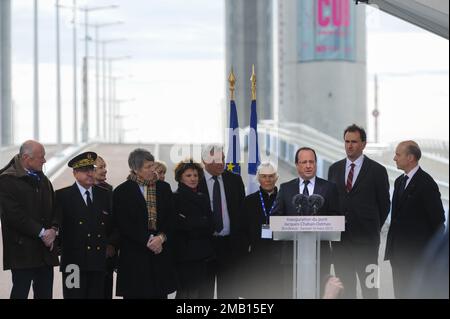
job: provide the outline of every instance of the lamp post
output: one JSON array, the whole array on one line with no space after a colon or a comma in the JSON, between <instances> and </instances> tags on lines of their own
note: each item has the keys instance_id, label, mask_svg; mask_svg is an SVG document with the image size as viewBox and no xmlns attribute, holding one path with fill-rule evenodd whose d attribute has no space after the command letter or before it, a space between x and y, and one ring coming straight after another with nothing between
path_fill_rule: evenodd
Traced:
<instances>
[{"instance_id":1,"label":"lamp post","mask_svg":"<svg viewBox=\"0 0 450 319\"><path fill-rule=\"evenodd\" d=\"M114 102L115 102L115 107L113 116L115 124L114 125L114 131L117 135L117 138L114 139L119 143L122 143L123 137L123 130L124 132L123 123L123 119L128 116L122 115L121 114L121 106L123 103L127 103L132 102L136 100L135 98L130 98L132 99L122 99L118 100L117 98Z\"/></svg>"},{"instance_id":2,"label":"lamp post","mask_svg":"<svg viewBox=\"0 0 450 319\"><path fill-rule=\"evenodd\" d=\"M73 40L73 143L78 145L78 101L77 64L77 0L73 0L73 37L72 42Z\"/></svg>"},{"instance_id":3,"label":"lamp post","mask_svg":"<svg viewBox=\"0 0 450 319\"><path fill-rule=\"evenodd\" d=\"M34 110L34 133L33 135L35 140L39 140L39 77L38 54L38 1L34 0L34 96L33 100Z\"/></svg>"},{"instance_id":4,"label":"lamp post","mask_svg":"<svg viewBox=\"0 0 450 319\"><path fill-rule=\"evenodd\" d=\"M73 0L73 78L73 91L74 89L73 96L73 117L74 117L73 121L74 125L73 130L74 130L73 134L74 144L78 144L78 122L77 115L78 117L77 107L78 103L77 94L78 94L77 89L77 36L77 26L76 28L77 22L76 23L77 14L76 16L77 10L77 5L76 0Z\"/></svg>"},{"instance_id":5,"label":"lamp post","mask_svg":"<svg viewBox=\"0 0 450 319\"><path fill-rule=\"evenodd\" d=\"M375 139L375 143L378 143L379 141L378 120L380 113L378 107L378 75L375 74L374 79L374 109L372 112L372 114L374 118L374 123Z\"/></svg>"},{"instance_id":6,"label":"lamp post","mask_svg":"<svg viewBox=\"0 0 450 319\"><path fill-rule=\"evenodd\" d=\"M110 81L109 82L109 113L107 117L108 121L108 129L109 127L108 140L110 141L112 140L113 132L113 120L112 113L114 108L115 92L116 87L114 82L118 79L124 77L113 77L112 74L112 62L115 61L130 59L132 57L128 56L123 56L119 57L113 57L107 58L104 60L108 61L108 77Z\"/></svg>"},{"instance_id":7,"label":"lamp post","mask_svg":"<svg viewBox=\"0 0 450 319\"><path fill-rule=\"evenodd\" d=\"M95 11L118 8L118 5L112 5L108 6L90 7L85 7L78 9L84 12L85 37L85 46L84 69L84 75L83 86L83 105L82 128L82 142L87 142L89 138L89 131L88 110L89 100L88 102L89 94L88 86L89 66L88 60L89 52L88 42L89 40L88 32L89 18L89 12Z\"/></svg>"},{"instance_id":8,"label":"lamp post","mask_svg":"<svg viewBox=\"0 0 450 319\"><path fill-rule=\"evenodd\" d=\"M108 44L125 41L127 40L123 38L120 38L116 39L110 39L106 40L98 41L102 46L102 69L103 73L102 80L103 84L102 82L103 111L102 109L103 117L103 131L102 136L105 141L107 137L107 126L106 121L107 123L106 109L108 104L108 100L106 92L107 91L106 87L107 87L106 81L107 83L107 77L111 77L111 72L107 71L107 64L108 60L106 57L106 47ZM109 63L108 67L110 67Z\"/></svg>"},{"instance_id":9,"label":"lamp post","mask_svg":"<svg viewBox=\"0 0 450 319\"><path fill-rule=\"evenodd\" d=\"M73 30L72 28L73 38L72 40L73 44L73 142L75 145L78 144L78 79L77 72L78 74L77 65L78 61L77 46L77 9L78 11L77 4L77 0L73 0L73 6L68 6L57 4L58 8L68 9L72 9L73 20L72 18Z\"/></svg>"},{"instance_id":10,"label":"lamp post","mask_svg":"<svg viewBox=\"0 0 450 319\"><path fill-rule=\"evenodd\" d=\"M116 22L96 24L88 24L95 29L95 63L96 77L95 75L96 81L96 137L99 138L100 136L100 87L99 80L100 82L99 61L99 46L105 42L99 40L99 29L101 28L118 25L123 24L123 21L116 21ZM105 56L105 49L103 45L103 59ZM101 63L103 64L103 73L105 73L105 63ZM103 90L103 97L105 96L105 92Z\"/></svg>"},{"instance_id":11,"label":"lamp post","mask_svg":"<svg viewBox=\"0 0 450 319\"><path fill-rule=\"evenodd\" d=\"M61 132L61 82L60 59L60 17L59 13L60 5L60 0L56 0L56 5L55 3L56 9L56 57L57 61L56 65L57 67L56 78L57 94L56 98L57 104L56 116L57 126L57 140L58 148L61 148L62 141Z\"/></svg>"},{"instance_id":12,"label":"lamp post","mask_svg":"<svg viewBox=\"0 0 450 319\"><path fill-rule=\"evenodd\" d=\"M7 146L14 143L13 128L12 118L13 119L14 106L11 97L11 0L1 0L0 3L0 146Z\"/></svg>"}]
</instances>

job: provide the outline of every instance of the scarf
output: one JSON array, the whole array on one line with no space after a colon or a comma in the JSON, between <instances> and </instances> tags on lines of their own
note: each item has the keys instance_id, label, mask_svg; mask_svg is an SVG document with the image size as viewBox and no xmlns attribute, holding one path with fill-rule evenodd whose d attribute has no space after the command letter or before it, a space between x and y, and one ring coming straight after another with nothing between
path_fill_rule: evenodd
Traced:
<instances>
[{"instance_id":1,"label":"scarf","mask_svg":"<svg viewBox=\"0 0 450 319\"><path fill-rule=\"evenodd\" d=\"M156 231L157 227L157 222L156 189L156 185L154 181L141 179L133 172L131 172L127 179L136 182L139 186L144 187L144 195L146 203L148 215L148 229L152 231Z\"/></svg>"}]
</instances>

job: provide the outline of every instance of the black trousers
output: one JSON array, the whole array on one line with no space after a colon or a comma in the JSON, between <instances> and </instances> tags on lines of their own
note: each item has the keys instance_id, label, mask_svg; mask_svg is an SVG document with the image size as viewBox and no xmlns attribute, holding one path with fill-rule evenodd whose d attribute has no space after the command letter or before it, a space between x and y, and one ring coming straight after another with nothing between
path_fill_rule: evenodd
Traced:
<instances>
[{"instance_id":1,"label":"black trousers","mask_svg":"<svg viewBox=\"0 0 450 319\"><path fill-rule=\"evenodd\" d=\"M360 282L362 294L364 299L378 299L378 282L379 278L378 259L378 253L379 245L353 243L346 241L333 243L333 259L335 268L336 276L340 278L344 286L344 290L341 297L345 299L356 299L356 286L357 282L356 277L357 275Z\"/></svg>"},{"instance_id":2,"label":"black trousers","mask_svg":"<svg viewBox=\"0 0 450 319\"><path fill-rule=\"evenodd\" d=\"M221 237L221 235L213 238L213 244L216 255L216 258L212 259L207 262L207 276L205 285L206 289L205 298L214 299L214 293L215 281L217 277L217 299L235 299L239 297L239 293L236 288L235 284L234 267L235 263L233 259L234 255L232 251L230 237L228 236Z\"/></svg>"},{"instance_id":3,"label":"black trousers","mask_svg":"<svg viewBox=\"0 0 450 319\"><path fill-rule=\"evenodd\" d=\"M11 292L10 299L27 299L32 283L34 299L52 299L53 281L54 272L53 271L53 266L44 266L42 267L33 268L25 269L15 269L11 270L12 276L12 282L13 286Z\"/></svg>"},{"instance_id":4,"label":"black trousers","mask_svg":"<svg viewBox=\"0 0 450 319\"><path fill-rule=\"evenodd\" d=\"M80 274L79 287L71 287L67 285L66 281L71 273L63 273L63 295L64 299L105 299L104 290L105 272L101 271L81 271ZM70 283L71 282L71 278L69 278Z\"/></svg>"},{"instance_id":5,"label":"black trousers","mask_svg":"<svg viewBox=\"0 0 450 319\"><path fill-rule=\"evenodd\" d=\"M396 299L407 299L412 297L411 291L415 278L414 277L417 264L414 260L402 260L398 261L392 260L389 262L391 263L393 280L394 295Z\"/></svg>"},{"instance_id":6,"label":"black trousers","mask_svg":"<svg viewBox=\"0 0 450 319\"><path fill-rule=\"evenodd\" d=\"M209 298L207 287L208 280L207 271L207 265L208 265L206 260L199 260L197 261L193 261L181 262L177 264L177 270L179 282L179 286L176 295L176 299L204 299Z\"/></svg>"},{"instance_id":7,"label":"black trousers","mask_svg":"<svg viewBox=\"0 0 450 319\"><path fill-rule=\"evenodd\" d=\"M117 256L113 256L106 259L106 270L105 274L104 291L105 299L112 299L113 297L113 279L114 269L116 268L117 264Z\"/></svg>"}]
</instances>

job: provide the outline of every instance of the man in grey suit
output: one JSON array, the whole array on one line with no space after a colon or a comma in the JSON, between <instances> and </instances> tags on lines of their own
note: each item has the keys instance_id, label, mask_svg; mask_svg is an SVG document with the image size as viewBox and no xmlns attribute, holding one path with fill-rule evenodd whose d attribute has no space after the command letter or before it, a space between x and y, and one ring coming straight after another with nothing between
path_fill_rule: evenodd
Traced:
<instances>
[{"instance_id":1,"label":"man in grey suit","mask_svg":"<svg viewBox=\"0 0 450 319\"><path fill-rule=\"evenodd\" d=\"M295 215L302 214L307 215L312 213L309 209L305 210L303 206L299 212L293 203L293 197L298 194L302 194L306 196L317 194L321 195L325 200L323 206L318 210L317 214L324 214L329 215L338 213L338 195L336 185L316 176L317 168L317 157L314 149L307 147L303 147L298 149L295 155L295 163L299 177L280 185L280 190L276 199L276 204L274 208L274 215ZM330 273L331 261L330 243L324 240L321 244L321 265L320 274L322 282ZM285 245L284 250L284 263L292 265L292 245ZM287 278L291 278L290 284L292 287L292 276ZM291 275L292 275L292 269L289 269Z\"/></svg>"},{"instance_id":2,"label":"man in grey suit","mask_svg":"<svg viewBox=\"0 0 450 319\"><path fill-rule=\"evenodd\" d=\"M378 298L378 253L380 241L380 230L388 215L390 207L389 180L385 167L362 154L366 144L366 134L364 129L354 124L346 128L344 135L346 158L335 163L329 168L328 180L337 184L340 202L340 210L345 216L345 230L341 236L341 242L333 242L333 255L336 274L342 281L345 288L343 298L356 298L356 274L360 280L362 293L364 298Z\"/></svg>"}]
</instances>

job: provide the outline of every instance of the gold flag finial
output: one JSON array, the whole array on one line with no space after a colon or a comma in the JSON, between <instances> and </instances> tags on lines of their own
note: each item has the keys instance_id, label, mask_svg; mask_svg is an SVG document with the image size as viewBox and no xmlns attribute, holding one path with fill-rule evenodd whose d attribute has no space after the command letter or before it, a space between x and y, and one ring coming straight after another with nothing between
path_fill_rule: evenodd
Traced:
<instances>
[{"instance_id":1,"label":"gold flag finial","mask_svg":"<svg viewBox=\"0 0 450 319\"><path fill-rule=\"evenodd\" d=\"M253 63L252 68L252 75L250 79L251 81L251 82L252 100L256 100L256 80L255 67Z\"/></svg>"},{"instance_id":2,"label":"gold flag finial","mask_svg":"<svg viewBox=\"0 0 450 319\"><path fill-rule=\"evenodd\" d=\"M234 95L236 79L234 74L233 72L233 68L231 68L230 74L228 79L229 83L230 97L231 100L234 100Z\"/></svg>"}]
</instances>

